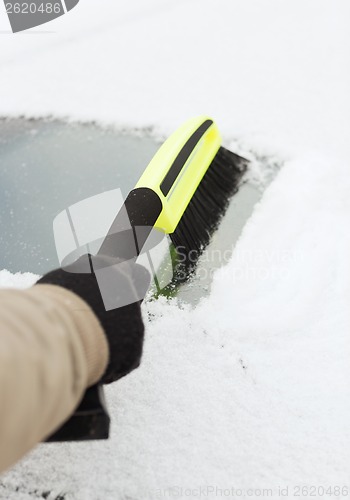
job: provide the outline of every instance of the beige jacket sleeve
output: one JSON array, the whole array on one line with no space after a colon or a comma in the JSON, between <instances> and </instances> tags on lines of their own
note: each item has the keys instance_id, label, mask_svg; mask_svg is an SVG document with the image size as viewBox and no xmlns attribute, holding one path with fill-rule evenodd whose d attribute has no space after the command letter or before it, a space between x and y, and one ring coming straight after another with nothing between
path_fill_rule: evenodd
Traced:
<instances>
[{"instance_id":1,"label":"beige jacket sleeve","mask_svg":"<svg viewBox=\"0 0 350 500\"><path fill-rule=\"evenodd\" d=\"M79 403L86 388L99 380L105 371L108 361L108 344L99 321L87 304L75 294L58 286L42 284L27 290L0 290L0 472L12 465L34 446L60 427L63 422L67 420Z\"/></svg>"}]
</instances>

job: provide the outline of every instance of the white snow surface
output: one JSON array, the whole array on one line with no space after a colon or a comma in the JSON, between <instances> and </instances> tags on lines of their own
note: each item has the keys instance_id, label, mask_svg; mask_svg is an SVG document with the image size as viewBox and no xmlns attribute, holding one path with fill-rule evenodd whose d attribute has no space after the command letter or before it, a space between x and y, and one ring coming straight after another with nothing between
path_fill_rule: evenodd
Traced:
<instances>
[{"instance_id":1,"label":"white snow surface","mask_svg":"<svg viewBox=\"0 0 350 500\"><path fill-rule=\"evenodd\" d=\"M39 276L27 272L23 273L17 273L13 274L6 270L0 270L0 288L19 288L23 289L31 287L34 283L38 280Z\"/></svg>"},{"instance_id":2,"label":"white snow surface","mask_svg":"<svg viewBox=\"0 0 350 500\"><path fill-rule=\"evenodd\" d=\"M280 498L279 487L289 487L289 497L298 485L333 487L327 498L339 498L334 487L350 484L350 313L350 253L349 98L350 78L348 51L350 45L349 0L213 0L106 2L83 0L71 13L35 32L54 29L55 33L6 35L2 31L0 115L51 115L82 120L95 120L122 128L151 127L165 135L189 116L206 113L216 118L228 144L237 141L261 154L277 154L287 162L266 192L246 226L230 262L215 275L212 294L195 309L162 299L144 306L147 331L142 367L106 390L112 418L112 438L107 442L40 446L11 471L0 477L0 498L22 500L41 498L55 499L96 500L174 498L262 498L264 488L273 490L264 496ZM0 273L0 286L29 286L37 278L27 274L12 276L6 271ZM0 28L6 30L4 17Z\"/></svg>"}]
</instances>

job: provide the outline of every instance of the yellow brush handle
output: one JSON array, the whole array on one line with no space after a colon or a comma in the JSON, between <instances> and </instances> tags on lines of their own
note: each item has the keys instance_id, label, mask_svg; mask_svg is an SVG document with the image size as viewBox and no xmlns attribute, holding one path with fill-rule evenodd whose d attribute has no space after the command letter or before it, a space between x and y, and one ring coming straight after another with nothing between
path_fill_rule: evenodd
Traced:
<instances>
[{"instance_id":1,"label":"yellow brush handle","mask_svg":"<svg viewBox=\"0 0 350 500\"><path fill-rule=\"evenodd\" d=\"M189 120L184 124L166 140L151 161L138 182L135 188L148 188L153 190L159 197L163 205L163 209L155 224L155 227L169 234L174 232L181 218L221 145L221 138L218 128L211 118L204 116L200 116Z\"/></svg>"}]
</instances>

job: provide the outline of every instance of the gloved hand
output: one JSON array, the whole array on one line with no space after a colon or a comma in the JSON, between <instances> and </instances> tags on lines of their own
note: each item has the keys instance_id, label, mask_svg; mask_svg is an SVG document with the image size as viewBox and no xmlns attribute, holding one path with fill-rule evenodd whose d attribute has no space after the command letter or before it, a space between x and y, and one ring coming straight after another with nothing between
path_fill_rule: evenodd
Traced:
<instances>
[{"instance_id":1,"label":"gloved hand","mask_svg":"<svg viewBox=\"0 0 350 500\"><path fill-rule=\"evenodd\" d=\"M82 298L92 309L98 318L107 337L110 353L110 358L106 371L101 380L105 384L116 381L138 367L141 359L144 335L144 327L142 319L140 305L150 283L150 276L148 271L140 265L123 262L105 256L95 257L85 255L69 266L52 271L45 275L39 280L37 284L49 284L61 286L73 292ZM101 278L99 284L95 274L91 269L97 270L101 269L108 274L108 283L113 285L101 295ZM107 311L103 299L106 299L106 293L111 304L115 298L117 303L121 295L128 298L127 304Z\"/></svg>"}]
</instances>

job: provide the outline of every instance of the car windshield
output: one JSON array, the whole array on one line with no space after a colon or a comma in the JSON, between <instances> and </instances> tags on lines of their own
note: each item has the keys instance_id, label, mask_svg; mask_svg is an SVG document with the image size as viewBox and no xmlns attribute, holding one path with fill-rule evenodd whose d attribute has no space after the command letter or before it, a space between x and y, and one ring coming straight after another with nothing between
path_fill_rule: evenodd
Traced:
<instances>
[{"instance_id":1,"label":"car windshield","mask_svg":"<svg viewBox=\"0 0 350 500\"><path fill-rule=\"evenodd\" d=\"M53 235L53 220L59 213L77 202L112 189L119 188L125 197L133 186L159 146L153 138L143 135L121 133L111 129L104 129L91 124L68 124L58 121L18 120L0 120L0 138L1 202L0 219L1 226L0 247L1 268L14 272L30 272L41 275L59 265Z\"/></svg>"},{"instance_id":2,"label":"car windshield","mask_svg":"<svg viewBox=\"0 0 350 500\"><path fill-rule=\"evenodd\" d=\"M134 186L161 143L145 132L139 133L125 132L100 127L94 124L66 123L55 120L48 121L42 120L9 119L0 121L0 165L2 180L2 189L0 219L1 226L0 245L1 268L13 272L30 272L41 275L59 266L53 231L53 221L57 215L78 202L113 189L120 189L124 198ZM261 194L252 184L245 183L234 197L217 231L199 262L197 274L176 293L178 297L193 304L209 292L214 270L224 265L229 261L234 246L248 217Z\"/></svg>"}]
</instances>

